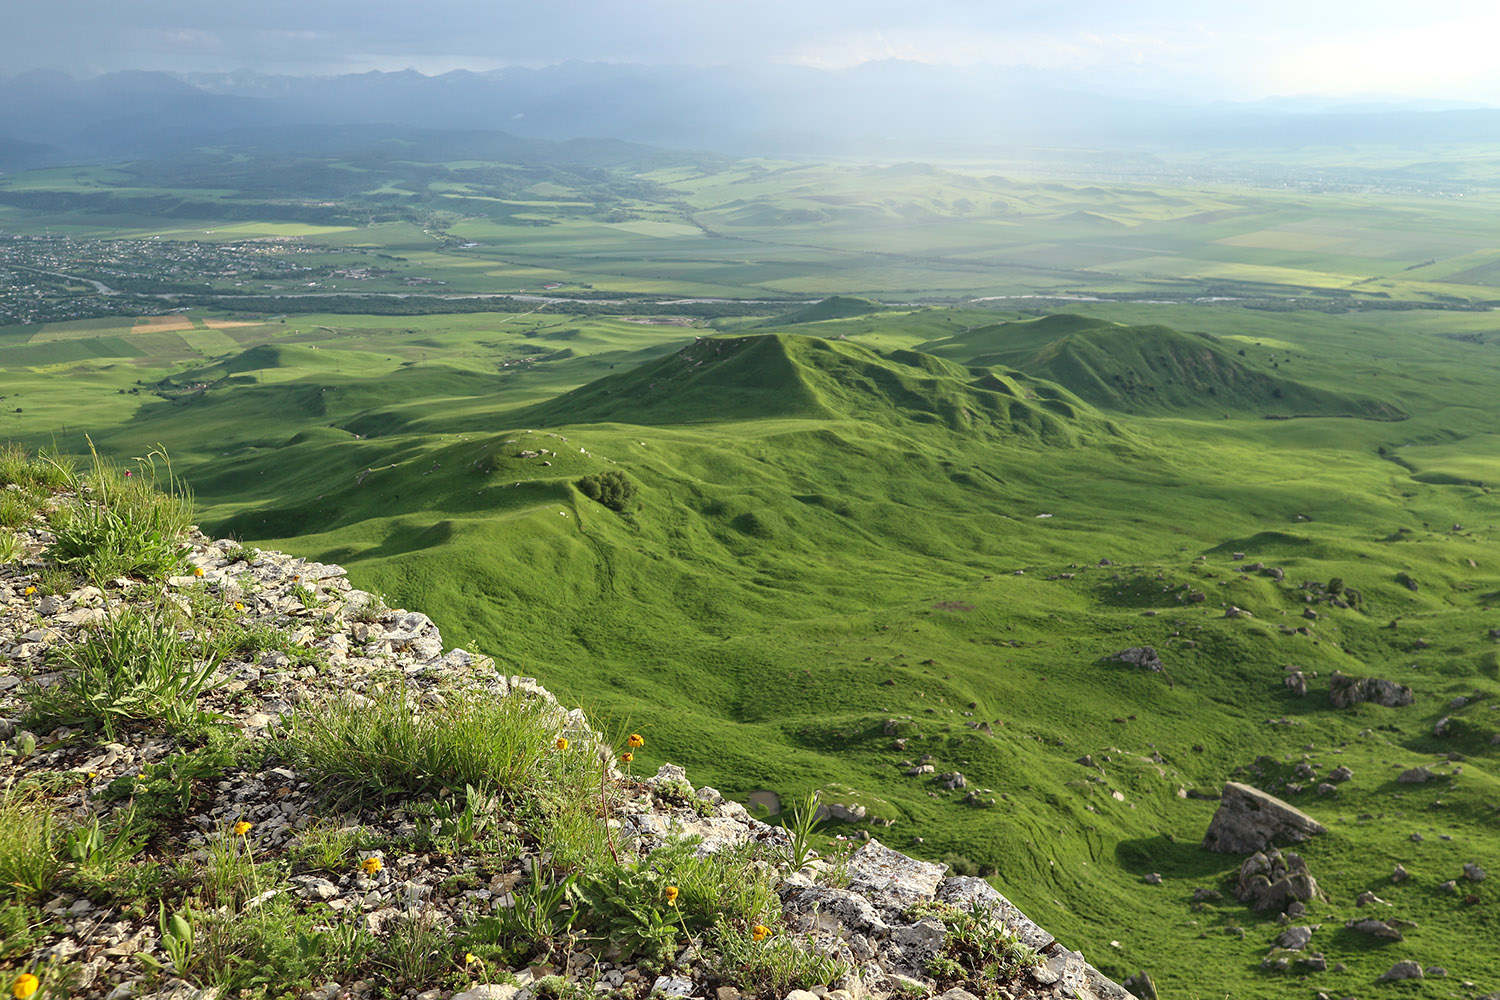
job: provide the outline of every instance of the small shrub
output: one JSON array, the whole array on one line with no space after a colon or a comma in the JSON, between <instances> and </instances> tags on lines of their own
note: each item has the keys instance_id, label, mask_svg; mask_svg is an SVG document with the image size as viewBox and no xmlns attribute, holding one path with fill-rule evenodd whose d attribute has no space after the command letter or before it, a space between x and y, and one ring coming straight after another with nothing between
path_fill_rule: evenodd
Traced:
<instances>
[{"instance_id":1,"label":"small shrub","mask_svg":"<svg viewBox=\"0 0 1500 1000\"><path fill-rule=\"evenodd\" d=\"M123 723L158 723L179 731L204 723L206 716L197 707L198 696L209 684L219 661L214 653L197 660L194 650L158 612L123 607L92 627L82 640L61 648L56 664L69 674L65 680L46 688L32 687L22 693L28 704L26 719L28 726L86 725L103 731L111 741Z\"/></svg>"},{"instance_id":2,"label":"small shrub","mask_svg":"<svg viewBox=\"0 0 1500 1000\"><path fill-rule=\"evenodd\" d=\"M624 512L636 493L636 488L633 482L621 472L614 470L609 470L602 473L586 476L578 480L576 484L579 490L586 496L618 512Z\"/></svg>"}]
</instances>

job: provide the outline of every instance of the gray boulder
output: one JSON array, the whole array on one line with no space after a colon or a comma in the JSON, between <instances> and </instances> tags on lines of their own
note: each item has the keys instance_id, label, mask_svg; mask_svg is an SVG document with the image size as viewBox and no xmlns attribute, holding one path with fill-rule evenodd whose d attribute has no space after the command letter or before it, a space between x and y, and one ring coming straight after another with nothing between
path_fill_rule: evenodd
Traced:
<instances>
[{"instance_id":1,"label":"gray boulder","mask_svg":"<svg viewBox=\"0 0 1500 1000\"><path fill-rule=\"evenodd\" d=\"M1359 703L1368 702L1387 707L1403 707L1414 703L1414 693L1410 687L1393 681L1376 678L1355 678L1335 670L1330 679L1330 699L1335 708L1347 708Z\"/></svg>"},{"instance_id":2,"label":"gray boulder","mask_svg":"<svg viewBox=\"0 0 1500 1000\"><path fill-rule=\"evenodd\" d=\"M1239 782L1226 782L1219 806L1211 821L1202 845L1206 849L1221 853L1245 854L1264 850L1279 842L1297 843L1326 832L1326 828L1304 812L1276 797Z\"/></svg>"},{"instance_id":3,"label":"gray boulder","mask_svg":"<svg viewBox=\"0 0 1500 1000\"><path fill-rule=\"evenodd\" d=\"M1164 666L1155 648L1151 646L1129 647L1112 655L1109 659L1134 666L1141 667L1157 672L1162 672Z\"/></svg>"},{"instance_id":4,"label":"gray boulder","mask_svg":"<svg viewBox=\"0 0 1500 1000\"><path fill-rule=\"evenodd\" d=\"M1420 964L1412 960L1406 960L1397 963L1378 978L1380 982L1420 979L1424 977L1423 970Z\"/></svg>"},{"instance_id":5,"label":"gray boulder","mask_svg":"<svg viewBox=\"0 0 1500 1000\"><path fill-rule=\"evenodd\" d=\"M1277 940L1277 946L1289 950L1302 951L1309 944L1315 928L1311 926L1298 926L1288 928L1280 934Z\"/></svg>"},{"instance_id":6,"label":"gray boulder","mask_svg":"<svg viewBox=\"0 0 1500 1000\"><path fill-rule=\"evenodd\" d=\"M1404 935L1400 929L1380 920L1373 918L1353 919L1346 922L1346 927L1358 933L1369 935L1378 939L1398 942L1404 940Z\"/></svg>"},{"instance_id":7,"label":"gray boulder","mask_svg":"<svg viewBox=\"0 0 1500 1000\"><path fill-rule=\"evenodd\" d=\"M1268 853L1256 852L1242 864L1237 883L1236 895L1238 899L1251 905L1257 911L1272 910L1286 912L1298 904L1325 898L1300 855L1273 850ZM1305 907L1297 907L1299 913L1305 912Z\"/></svg>"}]
</instances>

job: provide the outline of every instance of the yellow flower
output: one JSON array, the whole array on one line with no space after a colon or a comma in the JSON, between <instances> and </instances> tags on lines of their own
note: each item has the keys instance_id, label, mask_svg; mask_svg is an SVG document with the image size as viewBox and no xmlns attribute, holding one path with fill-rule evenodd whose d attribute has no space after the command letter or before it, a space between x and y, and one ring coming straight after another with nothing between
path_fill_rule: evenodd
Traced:
<instances>
[{"instance_id":1,"label":"yellow flower","mask_svg":"<svg viewBox=\"0 0 1500 1000\"><path fill-rule=\"evenodd\" d=\"M465 953L464 960L465 965L473 964L480 961L477 956L471 953Z\"/></svg>"},{"instance_id":2,"label":"yellow flower","mask_svg":"<svg viewBox=\"0 0 1500 1000\"><path fill-rule=\"evenodd\" d=\"M34 995L40 987L40 981L36 976L30 973L23 973L15 979L11 990L13 997L19 1000L26 1000Z\"/></svg>"},{"instance_id":3,"label":"yellow flower","mask_svg":"<svg viewBox=\"0 0 1500 1000\"><path fill-rule=\"evenodd\" d=\"M571 742L565 737L559 737L556 741L555 745L558 750L567 750Z\"/></svg>"},{"instance_id":4,"label":"yellow flower","mask_svg":"<svg viewBox=\"0 0 1500 1000\"><path fill-rule=\"evenodd\" d=\"M627 740L627 745L632 748L641 748L644 744L644 739L639 733L632 733Z\"/></svg>"},{"instance_id":5,"label":"yellow flower","mask_svg":"<svg viewBox=\"0 0 1500 1000\"><path fill-rule=\"evenodd\" d=\"M98 772L88 772L86 776L90 779L94 779L98 777Z\"/></svg>"},{"instance_id":6,"label":"yellow flower","mask_svg":"<svg viewBox=\"0 0 1500 1000\"><path fill-rule=\"evenodd\" d=\"M751 934L753 942L759 942L770 936L771 932L769 928L761 924L757 924L753 926Z\"/></svg>"},{"instance_id":7,"label":"yellow flower","mask_svg":"<svg viewBox=\"0 0 1500 1000\"><path fill-rule=\"evenodd\" d=\"M243 612L245 609L245 605L240 602L234 602L233 607L235 611L239 612Z\"/></svg>"},{"instance_id":8,"label":"yellow flower","mask_svg":"<svg viewBox=\"0 0 1500 1000\"><path fill-rule=\"evenodd\" d=\"M192 574L195 578L200 578L204 576L204 572L203 568L199 566L195 566L193 569Z\"/></svg>"},{"instance_id":9,"label":"yellow flower","mask_svg":"<svg viewBox=\"0 0 1500 1000\"><path fill-rule=\"evenodd\" d=\"M247 821L241 820L234 825L233 832L236 836L245 836L252 829L252 824Z\"/></svg>"},{"instance_id":10,"label":"yellow flower","mask_svg":"<svg viewBox=\"0 0 1500 1000\"><path fill-rule=\"evenodd\" d=\"M669 906L674 906L679 895L679 889L674 885L667 885L664 890L667 902Z\"/></svg>"},{"instance_id":11,"label":"yellow flower","mask_svg":"<svg viewBox=\"0 0 1500 1000\"><path fill-rule=\"evenodd\" d=\"M621 754L621 760L627 764L632 762L634 754L628 751Z\"/></svg>"},{"instance_id":12,"label":"yellow flower","mask_svg":"<svg viewBox=\"0 0 1500 1000\"><path fill-rule=\"evenodd\" d=\"M34 586L29 586L25 588L24 593L25 596L31 596L37 593L37 588Z\"/></svg>"},{"instance_id":13,"label":"yellow flower","mask_svg":"<svg viewBox=\"0 0 1500 1000\"><path fill-rule=\"evenodd\" d=\"M362 862L361 867L366 874L372 876L383 870L383 863L380 858L372 856L367 858Z\"/></svg>"}]
</instances>

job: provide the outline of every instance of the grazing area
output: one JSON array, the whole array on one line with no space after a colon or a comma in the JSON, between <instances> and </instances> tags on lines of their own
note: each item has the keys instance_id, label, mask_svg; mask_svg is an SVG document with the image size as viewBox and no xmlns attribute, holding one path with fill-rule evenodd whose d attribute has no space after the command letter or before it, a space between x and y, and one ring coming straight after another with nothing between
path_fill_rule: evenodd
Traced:
<instances>
[{"instance_id":1,"label":"grazing area","mask_svg":"<svg viewBox=\"0 0 1500 1000\"><path fill-rule=\"evenodd\" d=\"M608 988L644 996L684 934L706 945L689 978L783 999L791 987L833 986L852 957L751 948L796 939L779 855L617 857L601 816L673 795L635 780L671 763L726 796L719 819L744 806L790 832L816 809L828 820L815 845L835 874L866 837L990 886L1109 979L1166 997L1477 996L1500 987L1492 859L1500 856L1500 468L1497 331L1486 270L1485 190L1459 201L1400 190L1308 192L1125 179L1033 181L967 165L832 165L577 147L573 164L470 161L438 143L420 154L308 157L273 198L244 177L272 164L207 150L188 172L154 160L1 177L0 436L53 461L6 452L0 514L7 594L2 808L29 832L5 879L6 971L95 912L124 913L157 942L132 972L281 996L254 971L275 968L296 996L331 978L401 995L480 983L501 965L569 974L570 935L624 935L653 971ZM952 948L907 971L998 999L1013 981L1040 988L1028 951L948 912ZM397 904L386 869L459 912L478 893L522 904L464 932L370 919ZM528 676L590 721L566 730L481 698ZM257 806L338 810L339 825L234 833L239 789ZM421 649L422 672L341 673L382 641ZM617 775L557 752L559 739L633 755ZM37 616L76 615L88 641L66 641ZM904 933L926 917L908 905L879 916ZM669 883L690 902L674 915L656 904ZM663 808L694 814L692 787ZM523 911L565 922L519 927Z\"/></svg>"}]
</instances>

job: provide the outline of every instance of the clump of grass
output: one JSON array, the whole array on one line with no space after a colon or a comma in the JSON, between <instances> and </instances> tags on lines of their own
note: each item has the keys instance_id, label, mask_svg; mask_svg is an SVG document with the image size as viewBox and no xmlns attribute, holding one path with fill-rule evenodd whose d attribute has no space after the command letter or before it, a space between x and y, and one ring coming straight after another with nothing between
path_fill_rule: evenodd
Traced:
<instances>
[{"instance_id":1,"label":"clump of grass","mask_svg":"<svg viewBox=\"0 0 1500 1000\"><path fill-rule=\"evenodd\" d=\"M773 934L764 940L757 940L754 928L747 928L730 919L720 918L715 925L715 947L705 955L715 975L727 983L734 983L743 994L759 996L784 996L792 990L832 984L844 978L849 971L847 964L822 953L810 942L804 943L793 935Z\"/></svg>"},{"instance_id":2,"label":"clump of grass","mask_svg":"<svg viewBox=\"0 0 1500 1000\"><path fill-rule=\"evenodd\" d=\"M294 716L285 735L286 754L319 787L339 802L350 803L395 797L452 794L463 800L474 790L495 797L496 805L552 851L558 865L593 863L610 853L608 833L599 818L615 790L607 778L600 755L583 746L561 746L559 710L544 702L512 697L498 699L479 693L458 694L442 705L418 711L408 705L405 690L393 689L369 701L340 700Z\"/></svg>"},{"instance_id":3,"label":"clump of grass","mask_svg":"<svg viewBox=\"0 0 1500 1000\"><path fill-rule=\"evenodd\" d=\"M66 679L49 687L31 687L22 692L28 706L26 725L51 729L57 725L84 726L102 731L112 740L123 724L156 723L178 732L203 725L207 718L197 705L198 696L209 686L220 659L215 651L205 651L202 658L160 612L126 607L114 612L90 628L83 639L62 647L56 655L57 666L66 672Z\"/></svg>"},{"instance_id":4,"label":"clump of grass","mask_svg":"<svg viewBox=\"0 0 1500 1000\"><path fill-rule=\"evenodd\" d=\"M57 490L71 488L76 485L76 477L72 461L53 452L44 452L34 456L17 442L7 442L0 446L0 486L12 485L45 493Z\"/></svg>"},{"instance_id":5,"label":"clump of grass","mask_svg":"<svg viewBox=\"0 0 1500 1000\"><path fill-rule=\"evenodd\" d=\"M49 523L57 538L46 553L52 563L98 581L124 576L162 578L180 565L189 547L181 540L192 521L191 493L172 473L169 458L158 450L137 461L138 471L123 471L94 453L94 468L82 483L86 488L54 511ZM157 461L161 462L165 472L158 474Z\"/></svg>"},{"instance_id":6,"label":"clump of grass","mask_svg":"<svg viewBox=\"0 0 1500 1000\"><path fill-rule=\"evenodd\" d=\"M65 864L62 854L64 831L39 789L10 786L0 792L0 852L0 897L15 900L35 899L45 895L60 880Z\"/></svg>"},{"instance_id":7,"label":"clump of grass","mask_svg":"<svg viewBox=\"0 0 1500 1000\"><path fill-rule=\"evenodd\" d=\"M22 546L14 532L6 530L0 530L0 564L6 564L18 561L22 554Z\"/></svg>"},{"instance_id":8,"label":"clump of grass","mask_svg":"<svg viewBox=\"0 0 1500 1000\"><path fill-rule=\"evenodd\" d=\"M297 868L308 871L338 873L349 869L357 852L369 844L370 838L362 828L346 826L330 821L321 821L306 828L298 835L295 845L289 849L288 856Z\"/></svg>"},{"instance_id":9,"label":"clump of grass","mask_svg":"<svg viewBox=\"0 0 1500 1000\"><path fill-rule=\"evenodd\" d=\"M0 526L13 529L25 526L43 507L45 502L42 495L32 490L19 487L11 488L0 488Z\"/></svg>"},{"instance_id":10,"label":"clump of grass","mask_svg":"<svg viewBox=\"0 0 1500 1000\"><path fill-rule=\"evenodd\" d=\"M0 903L0 961L8 961L28 955L35 946L54 933L66 933L66 928L49 920L46 914L33 906L18 901Z\"/></svg>"},{"instance_id":11,"label":"clump of grass","mask_svg":"<svg viewBox=\"0 0 1500 1000\"><path fill-rule=\"evenodd\" d=\"M286 736L291 752L320 782L345 785L349 794L370 798L463 790L467 785L509 796L525 796L554 786L563 794L578 792L582 780L597 793L598 758L580 749L570 753L556 747L561 723L555 708L539 701L460 694L443 705L420 710L409 707L405 690L395 688L369 701L338 700L311 712L298 712Z\"/></svg>"},{"instance_id":12,"label":"clump of grass","mask_svg":"<svg viewBox=\"0 0 1500 1000\"><path fill-rule=\"evenodd\" d=\"M357 913L329 922L324 914L300 911L287 893L286 871L281 864L256 859L251 825L245 822L225 831L208 845L206 866L199 874L200 892L169 911L164 905L158 913L164 962L145 955L141 959L159 972L168 971L198 985L217 988L227 994L259 998L294 994L315 979L344 978L370 959L376 942Z\"/></svg>"}]
</instances>

